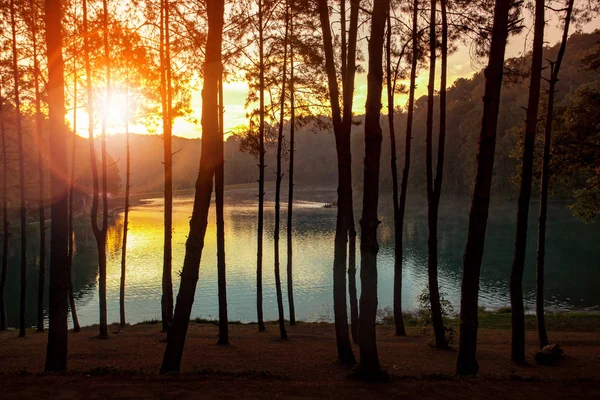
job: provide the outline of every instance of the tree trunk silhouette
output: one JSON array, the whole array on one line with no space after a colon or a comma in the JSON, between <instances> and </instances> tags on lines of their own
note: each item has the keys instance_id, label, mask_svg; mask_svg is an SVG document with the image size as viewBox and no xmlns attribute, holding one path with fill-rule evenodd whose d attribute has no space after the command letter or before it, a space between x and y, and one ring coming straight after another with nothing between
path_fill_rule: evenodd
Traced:
<instances>
[{"instance_id":1,"label":"tree trunk silhouette","mask_svg":"<svg viewBox=\"0 0 600 400\"><path fill-rule=\"evenodd\" d=\"M123 327L126 325L125 302L126 268L127 242L128 235L129 215L130 182L131 170L130 166L131 162L130 151L129 115L130 100L129 97L129 66L127 66L126 88L125 101L125 125L126 147L126 173L125 194L125 198L123 228L123 234L121 258L120 296L120 326Z\"/></svg>"},{"instance_id":2,"label":"tree trunk silhouette","mask_svg":"<svg viewBox=\"0 0 600 400\"><path fill-rule=\"evenodd\" d=\"M218 100L219 82L222 76L221 51L224 8L224 0L216 0L207 3L208 36L206 44L202 98L202 127L203 135L199 173L196 182L196 189L194 203L181 278L181 282L174 314L173 322L167 334L167 344L160 373L167 373L179 370L196 287L207 225L207 220L210 204L215 169L221 157L217 155L222 139L219 129L219 109Z\"/></svg>"},{"instance_id":3,"label":"tree trunk silhouette","mask_svg":"<svg viewBox=\"0 0 600 400\"><path fill-rule=\"evenodd\" d=\"M544 276L545 254L545 243L546 225L549 179L550 179L549 170L552 131L553 127L554 97L556 90L556 85L560 68L566 47L574 0L569 0L566 11L565 22L561 44L555 61L550 63L550 78L549 83L547 111L545 125L543 159L542 172L540 188L540 206L538 224L537 260L536 277L536 312L539 341L540 349L549 344L545 323L544 312Z\"/></svg>"},{"instance_id":4,"label":"tree trunk silhouette","mask_svg":"<svg viewBox=\"0 0 600 400\"><path fill-rule=\"evenodd\" d=\"M68 184L65 178L68 174L67 149L67 131L64 121L64 65L62 55L62 13L60 0L46 0L45 9L48 79L46 87L48 95L50 144L50 167L51 174L50 179L52 203L51 208L50 290L49 303L49 320L48 339L45 368L46 372L64 371L67 365L68 317L68 294L70 283L68 265L68 239L69 235L68 218Z\"/></svg>"},{"instance_id":5,"label":"tree trunk silhouette","mask_svg":"<svg viewBox=\"0 0 600 400\"><path fill-rule=\"evenodd\" d=\"M347 169L349 188L347 214L348 212L348 238L349 242L348 251L348 279L351 320L351 329L353 341L358 344L359 326L359 309L357 296L356 273L356 233L353 202L350 140L352 125L352 111L356 65L356 47L358 31L358 19L360 0L351 0L350 19L350 23L348 35L348 46L345 59L345 68L341 69L344 77L342 80L343 90L343 121L345 133L348 137L347 152L349 159Z\"/></svg>"},{"instance_id":6,"label":"tree trunk silhouette","mask_svg":"<svg viewBox=\"0 0 600 400\"><path fill-rule=\"evenodd\" d=\"M525 135L517 216L517 224L514 256L510 278L510 286L512 317L512 339L511 358L514 363L525 363L525 320L522 287L522 283L526 251L527 229L530 198L531 197L532 175L535 139L536 134L540 93L544 29L545 22L544 11L545 4L544 0L535 0L535 21L528 104L526 114Z\"/></svg>"},{"instance_id":7,"label":"tree trunk silhouette","mask_svg":"<svg viewBox=\"0 0 600 400\"><path fill-rule=\"evenodd\" d=\"M346 299L346 272L347 240L350 227L350 215L352 208L351 156L350 149L350 131L346 129L341 117L341 111L339 101L339 92L334 59L333 40L330 25L329 11L327 0L319 0L318 9L323 35L324 49L334 132L336 140L336 148L338 164L338 204L334 251L333 281L334 313L338 358L342 363L351 365L356 362L351 345L349 335ZM344 94L351 88L345 87Z\"/></svg>"},{"instance_id":8,"label":"tree trunk silhouette","mask_svg":"<svg viewBox=\"0 0 600 400\"><path fill-rule=\"evenodd\" d=\"M395 81L392 85L392 76L391 59L392 55L391 46L392 31L391 18L391 13L388 13L387 18L386 51L386 80L387 98L388 120L388 125L390 140L390 148L391 160L390 160L392 179L392 201L394 224L394 271L402 269L396 264L401 263L401 250L397 243L401 242L400 237L402 234L402 227L398 225L398 177L397 168L396 141L394 123L394 99ZM406 336L402 314L400 314L399 319L396 323L396 335Z\"/></svg>"},{"instance_id":9,"label":"tree trunk silhouette","mask_svg":"<svg viewBox=\"0 0 600 400\"><path fill-rule=\"evenodd\" d=\"M294 177L295 136L295 120L294 65L294 29L293 25L294 7L294 0L290 1L290 10L291 18L288 18L289 22L290 36L290 80L289 84L290 88L290 133L289 144L288 197L287 224L287 287L290 325L295 325L295 308L293 290L293 199Z\"/></svg>"},{"instance_id":10,"label":"tree trunk silhouette","mask_svg":"<svg viewBox=\"0 0 600 400\"><path fill-rule=\"evenodd\" d=\"M476 357L477 334L478 324L478 299L480 270L483 254L493 172L497 125L504 64L505 49L507 40L509 12L511 5L511 0L496 0L494 10L494 16L488 66L484 69L485 83L483 102L483 110L477 159L477 170L469 217L467 240L463 258L463 266L461 290L460 333L459 350L457 362L457 374L462 375L476 375L479 369Z\"/></svg>"},{"instance_id":11,"label":"tree trunk silhouette","mask_svg":"<svg viewBox=\"0 0 600 400\"><path fill-rule=\"evenodd\" d=\"M10 234L9 230L7 189L8 167L6 145L6 133L4 119L4 114L3 110L4 100L2 92L3 86L0 81L0 131L2 143L2 214L3 228L2 261L0 275L0 331L5 331L7 328L6 305L6 286L7 278L8 258L9 238Z\"/></svg>"},{"instance_id":12,"label":"tree trunk silhouette","mask_svg":"<svg viewBox=\"0 0 600 400\"><path fill-rule=\"evenodd\" d=\"M43 115L41 109L41 97L39 85L40 71L38 59L37 32L36 20L37 10L33 0L29 0L29 5L32 18L31 30L32 40L32 51L34 75L33 75L35 99L35 108L36 112L35 123L35 128L38 145L38 177L39 181L38 192L38 207L40 227L39 271L38 272L38 292L37 315L37 332L44 332L44 306L45 288L46 266L46 237L44 197L44 169L42 152L43 138L42 131Z\"/></svg>"},{"instance_id":13,"label":"tree trunk silhouette","mask_svg":"<svg viewBox=\"0 0 600 400\"><path fill-rule=\"evenodd\" d=\"M20 242L21 246L20 253L21 260L20 261L20 297L19 320L19 337L25 337L26 331L26 299L27 273L26 269L27 243L27 234L26 230L27 226L25 189L24 152L21 116L19 83L20 77L18 66L17 37L15 16L16 18L15 0L10 0L10 11L12 38L12 56L16 121L16 128L18 140L19 187L20 199L20 206L19 210L20 216Z\"/></svg>"},{"instance_id":14,"label":"tree trunk silhouette","mask_svg":"<svg viewBox=\"0 0 600 400\"><path fill-rule=\"evenodd\" d=\"M173 316L173 295L172 272L172 232L173 228L172 217L173 180L172 167L172 109L171 64L170 59L169 0L161 0L161 70L163 106L163 122L164 168L165 173L164 190L164 241L163 258L162 295L161 306L162 304L162 330L167 331L171 324Z\"/></svg>"},{"instance_id":15,"label":"tree trunk silhouette","mask_svg":"<svg viewBox=\"0 0 600 400\"><path fill-rule=\"evenodd\" d=\"M98 252L99 270L99 312L100 316L99 335L102 338L108 337L106 307L106 232L103 226L99 228L98 221L99 195L99 183L98 166L95 149L94 140L94 121L92 112L88 112L88 138L93 185L93 193L91 211L91 224L96 242ZM88 111L91 111L93 106L93 95L91 77L90 55L87 14L87 0L83 0L84 53L86 76L86 83L88 95ZM102 168L105 164L105 144L104 140L105 130L105 118L103 118L102 139ZM106 176L103 169L103 190ZM107 30L104 31L107 39Z\"/></svg>"},{"instance_id":16,"label":"tree trunk silhouette","mask_svg":"<svg viewBox=\"0 0 600 400\"><path fill-rule=\"evenodd\" d=\"M405 140L405 155L396 224L395 249L394 276L394 315L396 335L405 336L406 334L403 321L402 308L402 273L403 251L403 229L410 167L411 153L412 129L414 113L414 107L416 83L416 76L418 64L418 35L417 31L418 27L418 0L414 0L413 4L412 23L412 54L410 78L409 95L407 110L407 120Z\"/></svg>"},{"instance_id":17,"label":"tree trunk silhouette","mask_svg":"<svg viewBox=\"0 0 600 400\"><path fill-rule=\"evenodd\" d=\"M216 214L217 236L217 259L219 311L219 337L218 344L229 344L226 281L225 237L224 224L224 144L223 140L224 136L224 113L223 90L223 80L221 75L219 82L219 133L218 150L216 154L217 159L215 169L215 192Z\"/></svg>"},{"instance_id":18,"label":"tree trunk silhouette","mask_svg":"<svg viewBox=\"0 0 600 400\"><path fill-rule=\"evenodd\" d=\"M359 326L360 363L361 372L368 376L377 377L382 373L377 352L376 339L377 290L377 255L379 247L377 240L377 228L380 222L377 218L380 163L382 136L380 121L382 88L383 84L383 55L384 33L390 0L382 0L374 3L373 10L371 31L368 49L369 57L365 122L365 143L363 205L362 216L360 221L361 229L361 273L360 319Z\"/></svg>"},{"instance_id":19,"label":"tree trunk silhouette","mask_svg":"<svg viewBox=\"0 0 600 400\"><path fill-rule=\"evenodd\" d=\"M265 331L263 315L262 273L263 249L264 188L265 153L264 144L264 97L265 81L264 74L265 70L264 53L264 41L263 8L263 0L258 0L259 50L259 155L258 206L257 241L257 308L258 330Z\"/></svg>"},{"instance_id":20,"label":"tree trunk silhouette","mask_svg":"<svg viewBox=\"0 0 600 400\"><path fill-rule=\"evenodd\" d=\"M74 161L76 153L76 142L75 137L76 117L74 117L74 124L73 122L74 129L72 149L72 164L69 194L69 220L68 257L67 263L68 265L68 279L70 283L68 291L69 303L73 324L73 332L79 332L81 329L78 319L76 308L72 279L72 265L74 254L74 244L73 221L73 209L74 185L74 175L75 165Z\"/></svg>"},{"instance_id":21,"label":"tree trunk silhouette","mask_svg":"<svg viewBox=\"0 0 600 400\"><path fill-rule=\"evenodd\" d=\"M108 337L107 320L106 280L107 270L106 272L107 265L106 244L108 221L107 165L107 156L106 141L108 116L103 112L102 124L101 145L102 188L102 225L101 234L102 238L98 242L100 255L99 260L100 321L100 338ZM111 77L110 56L108 37L108 0L103 0L103 36L104 58L106 73L106 99L110 100ZM102 250L100 254L100 246Z\"/></svg>"},{"instance_id":22,"label":"tree trunk silhouette","mask_svg":"<svg viewBox=\"0 0 600 400\"><path fill-rule=\"evenodd\" d=\"M434 329L435 343L436 347L444 349L448 348L443 320L438 281L437 245L437 238L438 220L444 157L445 133L446 65L442 65L440 99L440 128L438 149L437 167L434 184L432 147L433 133L434 89L435 77L436 49L436 0L431 0L430 21L430 62L427 107L426 136L426 170L428 214L428 250L429 254L428 261L428 284L431 310L432 324ZM446 62L447 52L447 24L444 20L442 28L442 56ZM441 0L443 17L446 17L444 0Z\"/></svg>"},{"instance_id":23,"label":"tree trunk silhouette","mask_svg":"<svg viewBox=\"0 0 600 400\"><path fill-rule=\"evenodd\" d=\"M71 171L69 185L68 210L68 250L67 263L69 288L68 289L69 305L73 323L73 332L80 332L81 328L78 319L74 295L72 275L72 269L74 253L74 238L73 221L74 213L73 209L75 186L76 155L77 147L77 132L78 84L78 70L75 58L73 61L73 74L74 78L73 83L73 130L71 156ZM75 6L75 16L74 27L78 24Z\"/></svg>"},{"instance_id":24,"label":"tree trunk silhouette","mask_svg":"<svg viewBox=\"0 0 600 400\"><path fill-rule=\"evenodd\" d=\"M287 51L289 28L289 4L286 0L285 23L283 69L281 94L280 117L278 131L276 163L276 182L275 205L274 242L274 271L278 311L278 317L280 336L281 340L287 340L287 334L285 326L283 298L281 285L279 251L280 223L280 205L281 183L283 175L281 161L282 157L283 135L283 127L285 120L285 96L287 68Z\"/></svg>"}]
</instances>

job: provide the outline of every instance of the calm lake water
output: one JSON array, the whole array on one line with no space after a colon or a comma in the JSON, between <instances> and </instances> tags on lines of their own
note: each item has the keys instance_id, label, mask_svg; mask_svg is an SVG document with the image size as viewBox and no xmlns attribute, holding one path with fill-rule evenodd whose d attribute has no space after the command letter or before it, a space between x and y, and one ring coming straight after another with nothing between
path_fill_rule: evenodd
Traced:
<instances>
[{"instance_id":1,"label":"calm lake water","mask_svg":"<svg viewBox=\"0 0 600 400\"><path fill-rule=\"evenodd\" d=\"M306 321L333 321L332 280L333 249L336 209L323 208L324 203L336 200L334 189L304 190L298 189L294 211L294 287L297 318ZM600 279L600 226L585 225L570 216L562 204L551 204L547 240L546 295L548 307L561 310L600 309L600 294L597 283ZM163 224L162 199L148 199L131 209L128 244L126 304L127 321L133 323L160 318ZM255 321L256 211L256 189L237 189L226 191L225 226L229 319L245 322ZM509 305L508 280L512 261L517 201L498 201L492 204L488 226L480 286L480 304L490 309ZM458 311L463 250L465 243L469 199L442 199L439 226L439 277L441 290ZM426 201L412 201L407 208L406 217L402 300L405 310L418 309L417 298L427 283L427 224ZM94 239L86 217L75 229L76 243L73 276L80 321L83 326L98 322L97 259ZM215 226L214 207L211 211L192 316L213 319L218 318ZM379 297L379 308L391 307L393 295L393 221L390 196L382 193L380 208ZM264 319L275 320L277 316L273 268L273 235L274 217L273 188L268 188L265 207L264 288ZM110 322L117 322L119 317L120 250L122 238L122 218L120 214L109 228L108 246L108 313ZM175 294L179 287L178 271L182 266L193 200L191 196L181 196L174 199L173 268ZM537 204L532 204L527 259L524 281L525 300L530 308L534 303ZM10 258L7 300L9 323L15 327L18 321L19 259L18 244L13 236ZM28 323L35 323L38 266L36 232L32 231L28 259ZM286 207L282 207L281 261L283 283L286 278ZM287 296L283 287L287 313Z\"/></svg>"}]
</instances>

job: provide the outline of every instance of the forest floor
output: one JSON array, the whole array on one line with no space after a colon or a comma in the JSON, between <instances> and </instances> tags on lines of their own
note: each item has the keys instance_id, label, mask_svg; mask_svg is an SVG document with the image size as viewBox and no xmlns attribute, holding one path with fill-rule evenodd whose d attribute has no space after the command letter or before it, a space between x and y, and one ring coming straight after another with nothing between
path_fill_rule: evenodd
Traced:
<instances>
[{"instance_id":1,"label":"forest floor","mask_svg":"<svg viewBox=\"0 0 600 400\"><path fill-rule=\"evenodd\" d=\"M337 363L334 326L326 323L300 323L288 328L290 341L279 341L277 325L267 324L267 332L258 333L254 324L230 324L231 346L216 346L218 326L208 323L191 323L186 342L181 374L161 376L158 372L165 346L165 334L160 332L160 324L141 324L119 329L117 325L110 326L110 338L103 340L96 338L97 327L86 327L80 332L69 335L68 372L63 374L43 374L47 335L30 331L25 338L17 338L17 331L0 332L0 398L7 399L35 398L40 399L103 399L124 398L131 399L160 398L170 399L213 398L279 398L284 399L317 398L380 398L403 397L419 399L448 398L525 398L540 399L577 398L600 398L600 330L549 331L550 340L561 345L567 355L554 366L540 366L535 364L533 357L537 348L537 333L529 330L527 334L528 366L517 366L510 362L510 329L479 329L478 356L480 372L477 378L459 378L455 376L456 348L445 351L432 348L430 334L417 327L408 328L408 337L394 337L393 325L379 325L377 331L380 360L391 377L387 383L365 383L348 378L352 370Z\"/></svg>"}]
</instances>

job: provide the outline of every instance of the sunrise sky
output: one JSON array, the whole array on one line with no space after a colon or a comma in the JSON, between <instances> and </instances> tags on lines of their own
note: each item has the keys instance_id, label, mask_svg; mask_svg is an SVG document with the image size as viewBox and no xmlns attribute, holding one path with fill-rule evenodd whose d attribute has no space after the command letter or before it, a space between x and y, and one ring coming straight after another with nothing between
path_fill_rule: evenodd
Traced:
<instances>
[{"instance_id":1,"label":"sunrise sky","mask_svg":"<svg viewBox=\"0 0 600 400\"><path fill-rule=\"evenodd\" d=\"M245 104L248 87L245 82L237 81L224 83L225 121L226 132L247 124ZM467 78L483 68L485 60L472 60L468 46L461 45L456 52L449 57L448 68L448 77L449 87L457 78ZM201 115L201 82L193 93L191 101L193 116L198 123L189 122L183 118L176 118L174 122L173 135L189 138L197 138L202 136L202 131L200 123ZM108 130L111 134L123 133L125 122L125 96L121 94L113 94L109 105L105 105L110 122ZM511 38L508 45L506 54L507 58L519 56L527 52L531 43L531 36L527 29L519 35ZM354 114L359 115L364 113L367 84L366 74L357 74L354 101ZM558 26L557 19L553 18L548 21L545 34L545 40L548 45L554 45L561 39L562 28ZM425 95L427 90L427 70L422 70L417 78L416 98ZM87 113L81 108L77 113L78 123L77 133L87 137ZM140 134L149 133L160 133L160 128L155 132L148 132L147 128L142 125L133 125L129 126L131 132ZM600 21L595 20L579 28L583 32L589 32L600 28ZM404 105L407 100L407 95L396 95L396 105ZM66 117L72 125L73 119L73 113L71 109ZM439 84L439 76L436 82L436 90ZM385 105L382 112L387 113ZM439 63L436 71L439 73ZM101 133L98 128L96 134Z\"/></svg>"}]
</instances>

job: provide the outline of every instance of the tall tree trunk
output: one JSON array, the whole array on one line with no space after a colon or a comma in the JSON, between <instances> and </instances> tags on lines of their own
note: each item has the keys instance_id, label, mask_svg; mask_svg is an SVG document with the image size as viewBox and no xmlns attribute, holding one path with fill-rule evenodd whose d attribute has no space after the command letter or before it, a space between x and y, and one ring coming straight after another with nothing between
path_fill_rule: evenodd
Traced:
<instances>
[{"instance_id":1,"label":"tall tree trunk","mask_svg":"<svg viewBox=\"0 0 600 400\"><path fill-rule=\"evenodd\" d=\"M289 18L290 39L290 123L290 136L289 140L290 144L289 150L288 191L287 228L287 287L290 325L295 325L295 310L293 290L293 201L294 173L295 139L295 116L294 71L294 27L293 23L294 9L294 0L290 0L290 10L291 18Z\"/></svg>"},{"instance_id":2,"label":"tall tree trunk","mask_svg":"<svg viewBox=\"0 0 600 400\"><path fill-rule=\"evenodd\" d=\"M161 14L165 18L160 22L164 32L164 46L164 51L163 64L161 70L162 78L164 78L163 101L163 118L164 164L165 177L164 186L164 242L162 288L163 292L162 297L162 327L163 331L168 330L173 317L172 260L172 232L173 228L172 217L172 184L173 180L172 171L172 98L170 53L169 10L169 0L161 0Z\"/></svg>"},{"instance_id":3,"label":"tall tree trunk","mask_svg":"<svg viewBox=\"0 0 600 400\"><path fill-rule=\"evenodd\" d=\"M78 97L78 69L76 59L74 57L73 62L73 130L71 156L71 171L69 185L68 212L68 255L67 260L68 278L69 286L68 291L69 303L73 324L73 332L78 332L81 330L77 314L74 294L72 274L72 269L74 253L74 232L73 228L74 208L75 178L77 141L77 119ZM77 5L74 5L74 30L78 25L77 15ZM76 40L74 40L74 46L76 46Z\"/></svg>"},{"instance_id":4,"label":"tall tree trunk","mask_svg":"<svg viewBox=\"0 0 600 400\"><path fill-rule=\"evenodd\" d=\"M99 190L99 183L98 166L94 142L93 98L90 58L90 54L87 15L87 0L83 0L83 8L84 53L86 76L86 83L88 95L88 138L93 185L93 191L91 211L91 224L96 242L98 252L99 268L99 286L100 308L100 327L99 329L100 337L107 337L106 312L105 282L106 274L106 253L105 248L106 242L103 230L98 224Z\"/></svg>"},{"instance_id":5,"label":"tall tree trunk","mask_svg":"<svg viewBox=\"0 0 600 400\"><path fill-rule=\"evenodd\" d=\"M39 86L40 71L38 59L37 34L37 9L33 0L30 0L29 3L32 21L31 27L33 56L35 103L36 116L35 127L38 144L38 176L39 182L38 193L40 232L39 230L40 238L38 286L37 323L37 332L44 332L44 307L45 287L46 265L46 237L44 197L44 171L42 150L43 140L42 129L43 115L41 111L41 98Z\"/></svg>"},{"instance_id":6,"label":"tall tree trunk","mask_svg":"<svg viewBox=\"0 0 600 400\"><path fill-rule=\"evenodd\" d=\"M348 235L349 242L348 253L348 285L350 308L351 332L353 342L358 344L359 334L359 309L357 293L356 272L356 239L357 235L355 227L353 204L351 204L352 212L352 217L349 222L350 229Z\"/></svg>"},{"instance_id":7,"label":"tall tree trunk","mask_svg":"<svg viewBox=\"0 0 600 400\"><path fill-rule=\"evenodd\" d=\"M101 338L108 337L107 318L106 283L107 271L106 272L107 265L106 244L108 221L108 205L107 182L107 156L106 141L108 117L104 112L102 118L101 149L102 185L102 219L101 240L98 240L99 262L100 324L99 330ZM110 102L111 92L111 79L110 56L108 36L108 0L103 0L103 38L104 60L106 71L106 79L105 98Z\"/></svg>"},{"instance_id":8,"label":"tall tree trunk","mask_svg":"<svg viewBox=\"0 0 600 400\"><path fill-rule=\"evenodd\" d=\"M264 72L265 68L264 53L263 0L258 0L259 49L259 144L259 177L258 184L259 188L258 201L257 245L257 308L258 330L263 332L265 329L263 314L262 274L263 244L263 229L264 189L264 178L265 162L264 157L265 153L264 144Z\"/></svg>"},{"instance_id":9,"label":"tall tree trunk","mask_svg":"<svg viewBox=\"0 0 600 400\"><path fill-rule=\"evenodd\" d=\"M129 97L129 65L127 65L126 92L125 97L126 101L125 106L125 125L126 147L126 172L125 195L123 230L122 250L121 255L121 266L120 289L120 326L123 327L126 325L125 300L126 270L127 240L128 236L129 216L130 180L131 175L130 170L131 159L130 152L129 116L129 110L130 106Z\"/></svg>"},{"instance_id":10,"label":"tall tree trunk","mask_svg":"<svg viewBox=\"0 0 600 400\"><path fill-rule=\"evenodd\" d=\"M68 210L68 253L67 260L68 278L69 286L68 291L69 303L73 324L73 332L78 332L81 330L77 314L74 294L72 274L72 269L74 253L74 232L73 228L74 206L75 180L76 161L77 139L77 112L78 96L77 92L78 82L78 71L76 62L74 59L73 72L74 79L73 83L74 87L73 92L73 130L71 156L71 171L69 185Z\"/></svg>"},{"instance_id":11,"label":"tall tree trunk","mask_svg":"<svg viewBox=\"0 0 600 400\"><path fill-rule=\"evenodd\" d=\"M390 144L392 184L392 201L394 224L394 270L401 270L401 265L397 266L401 262L401 248L397 245L401 241L402 227L398 225L398 181L395 131L394 124L394 94L395 86L392 85L392 76L391 59L392 55L391 48L392 29L391 18L391 13L388 13L387 18L386 51L386 82L387 96L388 124L390 140ZM395 321L396 335L406 336L402 314L400 314L397 321Z\"/></svg>"},{"instance_id":12,"label":"tall tree trunk","mask_svg":"<svg viewBox=\"0 0 600 400\"><path fill-rule=\"evenodd\" d=\"M359 310L357 293L356 272L356 239L357 235L355 227L353 204L351 205L352 211L352 217L349 222L350 229L348 234L349 238L348 257L348 285L350 308L350 315L352 339L354 343L358 343L359 333Z\"/></svg>"},{"instance_id":13,"label":"tall tree trunk","mask_svg":"<svg viewBox=\"0 0 600 400\"><path fill-rule=\"evenodd\" d=\"M462 375L476 375L479 369L476 357L477 334L478 324L478 299L480 270L483 254L493 172L497 125L504 64L504 58L508 32L509 11L511 7L511 0L496 0L495 5L491 45L488 65L484 71L485 85L483 100L483 110L477 159L477 170L474 189L469 216L467 239L463 260L463 268L461 289L460 334L459 350L457 362L457 374Z\"/></svg>"},{"instance_id":14,"label":"tall tree trunk","mask_svg":"<svg viewBox=\"0 0 600 400\"><path fill-rule=\"evenodd\" d=\"M45 368L47 372L64 371L67 365L68 317L68 291L70 285L68 267L68 240L69 234L67 221L68 217L68 185L65 178L68 174L67 149L67 131L64 121L64 65L62 55L62 42L61 21L62 15L61 4L60 0L47 0L45 12L47 53L48 61L48 81L46 86L48 95L50 144L51 196L52 200L51 209L52 216L51 225L50 280L48 341Z\"/></svg>"},{"instance_id":15,"label":"tall tree trunk","mask_svg":"<svg viewBox=\"0 0 600 400\"><path fill-rule=\"evenodd\" d=\"M20 219L21 225L20 238L21 245L20 254L21 258L20 265L21 278L20 293L19 330L19 337L25 337L26 331L26 288L27 284L26 280L27 276L26 265L27 225L25 191L25 176L23 136L21 118L19 83L20 75L18 69L18 54L17 50L16 17L15 0L10 0L10 7L12 38L12 55L14 87L16 122L16 128L18 139L19 184L20 196Z\"/></svg>"},{"instance_id":16,"label":"tall tree trunk","mask_svg":"<svg viewBox=\"0 0 600 400\"><path fill-rule=\"evenodd\" d=\"M339 99L339 92L334 59L333 40L330 25L329 11L327 0L319 0L318 8L323 35L324 49L334 132L336 140L336 148L338 163L338 204L334 251L333 281L334 313L338 358L342 363L351 365L356 362L352 349L349 336L348 321L346 305L346 271L347 241L349 229L349 218L352 206L351 171L350 132L346 130L342 120Z\"/></svg>"},{"instance_id":17,"label":"tall tree trunk","mask_svg":"<svg viewBox=\"0 0 600 400\"><path fill-rule=\"evenodd\" d=\"M549 344L546 330L544 314L544 280L545 246L546 222L548 197L550 152L551 148L551 140L553 125L554 98L556 84L558 81L558 76L566 47L574 0L569 0L568 3L565 18L565 23L560 47L555 62L550 64L550 74L547 110L545 125L544 144L542 173L540 189L540 207L538 223L537 263L536 274L536 311L538 332L540 349Z\"/></svg>"},{"instance_id":18,"label":"tall tree trunk","mask_svg":"<svg viewBox=\"0 0 600 400\"><path fill-rule=\"evenodd\" d=\"M285 111L285 96L287 68L287 46L289 30L289 4L286 0L285 30L284 39L284 47L283 68L279 127L278 128L276 178L275 209L274 244L274 271L278 309L278 313L280 336L282 340L287 340L287 334L285 326L283 298L282 294L280 272L279 246L280 230L280 205L281 183L283 175L281 162L283 141L283 131Z\"/></svg>"},{"instance_id":19,"label":"tall tree trunk","mask_svg":"<svg viewBox=\"0 0 600 400\"><path fill-rule=\"evenodd\" d=\"M3 112L4 99L2 95L2 82L0 82L0 131L2 143L2 211L3 230L2 261L0 275L0 331L4 331L7 329L6 306L6 290L8 259L9 237L10 233L9 230L7 189L8 167L6 145L6 133L4 121L4 110Z\"/></svg>"},{"instance_id":20,"label":"tall tree trunk","mask_svg":"<svg viewBox=\"0 0 600 400\"><path fill-rule=\"evenodd\" d=\"M399 222L398 174L397 169L396 140L394 114L394 95L396 91L397 81L399 74L400 64L409 42L405 43L399 56L394 71L392 71L391 61L392 59L392 34L391 13L388 13L387 20L386 49L386 83L387 95L388 123L390 139L390 147L391 157L390 161L392 176L392 199L394 223L394 270L401 271L402 253L401 243L402 227ZM406 335L400 301L400 311L395 322L396 335L401 336Z\"/></svg>"},{"instance_id":21,"label":"tall tree trunk","mask_svg":"<svg viewBox=\"0 0 600 400\"><path fill-rule=\"evenodd\" d=\"M394 315L396 335L405 336L406 334L403 321L402 310L402 273L403 251L403 227L406 205L408 182L410 168L411 152L412 130L414 111L414 106L419 47L418 46L418 0L414 0L413 4L412 25L412 56L410 77L409 96L407 108L407 120L405 140L405 155L397 217L397 220L395 224L400 232L396 234L395 241L394 285Z\"/></svg>"},{"instance_id":22,"label":"tall tree trunk","mask_svg":"<svg viewBox=\"0 0 600 400\"><path fill-rule=\"evenodd\" d=\"M352 179L350 139L352 124L352 112L355 74L356 70L356 47L358 31L358 19L360 0L351 0L350 20L347 55L345 60L346 68L342 73L344 77L342 81L343 87L343 121L345 133L348 137L346 153L348 154L348 164L345 169L348 175L347 179L349 183L348 194L348 238L349 242L348 255L348 278L351 320L351 329L353 341L358 344L359 326L359 316L356 279L356 236L352 189Z\"/></svg>"},{"instance_id":23,"label":"tall tree trunk","mask_svg":"<svg viewBox=\"0 0 600 400\"><path fill-rule=\"evenodd\" d=\"M384 33L390 0L381 0L374 3L370 38L369 43L369 59L365 121L365 147L364 170L363 207L360 223L361 227L361 285L359 335L360 355L360 367L362 372L369 376L378 376L382 373L377 352L376 339L377 290L377 255L379 247L377 240L377 228L380 222L377 217L382 133L380 123L381 101L383 81L383 55Z\"/></svg>"},{"instance_id":24,"label":"tall tree trunk","mask_svg":"<svg viewBox=\"0 0 600 400\"><path fill-rule=\"evenodd\" d=\"M177 298L173 322L167 334L167 344L161 369L161 374L179 370L198 278L199 268L204 242L213 183L213 177L217 163L220 158L217 154L222 138L219 132L219 124L218 87L222 74L221 53L224 5L224 0L216 0L207 3L208 35L206 45L202 99L202 127L203 135L201 156L192 216L190 222L190 230L186 244L186 250L182 272L180 289Z\"/></svg>"},{"instance_id":25,"label":"tall tree trunk","mask_svg":"<svg viewBox=\"0 0 600 400\"><path fill-rule=\"evenodd\" d=\"M434 89L435 77L436 49L436 0L431 0L430 21L430 60L427 108L426 135L426 169L428 212L428 248L429 252L428 265L428 282L432 322L434 330L435 342L436 347L444 349L448 348L443 320L438 281L437 246L437 237L439 206L443 165L445 129L445 104L442 104L440 91L440 130L438 152L437 168L434 187L432 146L433 134ZM447 26L443 26L442 43L442 54L447 53ZM445 71L442 71L442 79L445 86ZM443 89L445 102L445 87Z\"/></svg>"},{"instance_id":26,"label":"tall tree trunk","mask_svg":"<svg viewBox=\"0 0 600 400\"><path fill-rule=\"evenodd\" d=\"M221 75L219 82L219 133L218 150L216 154L217 159L215 169L215 198L216 208L217 240L217 258L219 310L219 337L218 344L229 344L226 281L225 235L224 226L224 122L223 80Z\"/></svg>"},{"instance_id":27,"label":"tall tree trunk","mask_svg":"<svg viewBox=\"0 0 600 400\"><path fill-rule=\"evenodd\" d=\"M529 97L526 116L525 138L522 163L520 193L519 194L514 258L510 278L510 286L512 317L512 339L511 358L514 363L525 363L525 320L522 287L522 283L525 260L529 206L531 194L533 159L537 123L541 81L543 44L545 19L544 19L545 0L535 0L535 21L531 71L530 76Z\"/></svg>"}]
</instances>

